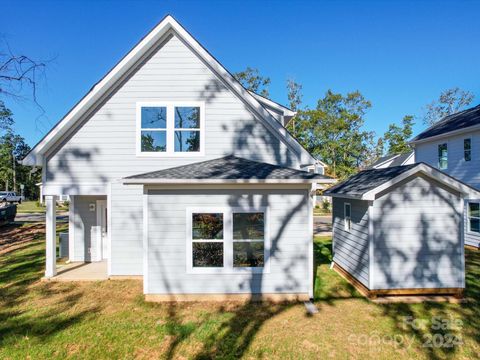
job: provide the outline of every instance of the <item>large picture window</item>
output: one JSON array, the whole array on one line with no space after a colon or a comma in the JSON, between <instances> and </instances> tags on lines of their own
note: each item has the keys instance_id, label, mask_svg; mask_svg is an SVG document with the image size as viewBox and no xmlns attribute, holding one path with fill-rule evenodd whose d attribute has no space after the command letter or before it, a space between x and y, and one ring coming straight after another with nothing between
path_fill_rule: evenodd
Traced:
<instances>
[{"instance_id":1,"label":"large picture window","mask_svg":"<svg viewBox=\"0 0 480 360\"><path fill-rule=\"evenodd\" d=\"M204 107L203 103L195 102L174 102L170 103L137 103L137 156L191 156L204 154Z\"/></svg>"},{"instance_id":2,"label":"large picture window","mask_svg":"<svg viewBox=\"0 0 480 360\"><path fill-rule=\"evenodd\" d=\"M468 205L468 210L467 214L468 218L468 231L473 232L480 233L480 202L469 202Z\"/></svg>"},{"instance_id":3,"label":"large picture window","mask_svg":"<svg viewBox=\"0 0 480 360\"><path fill-rule=\"evenodd\" d=\"M264 271L267 266L267 253L269 249L267 225L267 213L265 208L258 208L251 210L232 208L213 209L191 208L187 210L187 267L190 272L208 273L246 271Z\"/></svg>"}]
</instances>

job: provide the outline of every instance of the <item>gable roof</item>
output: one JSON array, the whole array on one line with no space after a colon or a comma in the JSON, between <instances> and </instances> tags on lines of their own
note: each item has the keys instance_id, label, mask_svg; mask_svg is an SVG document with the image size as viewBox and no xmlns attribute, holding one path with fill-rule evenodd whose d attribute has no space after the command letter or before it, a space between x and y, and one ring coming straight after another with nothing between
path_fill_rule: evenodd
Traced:
<instances>
[{"instance_id":1,"label":"gable roof","mask_svg":"<svg viewBox=\"0 0 480 360\"><path fill-rule=\"evenodd\" d=\"M124 184L145 184L147 183L156 184L175 183L173 184L186 183L252 183L332 183L336 180L327 176L289 168L240 158L232 155L221 158L205 161L195 163L157 171L145 173L124 178Z\"/></svg>"},{"instance_id":2,"label":"gable roof","mask_svg":"<svg viewBox=\"0 0 480 360\"><path fill-rule=\"evenodd\" d=\"M471 130L473 126L480 128L480 105L476 106L454 114L446 116L436 123L415 137L411 142L414 143L428 139L441 136L453 132L461 132Z\"/></svg>"},{"instance_id":3,"label":"gable roof","mask_svg":"<svg viewBox=\"0 0 480 360\"><path fill-rule=\"evenodd\" d=\"M400 166L405 164L405 163L414 153L413 151L405 153L399 154L397 154L387 155L378 159L372 164L365 169L374 169L378 168L382 165L391 161L391 163L388 167Z\"/></svg>"},{"instance_id":4,"label":"gable roof","mask_svg":"<svg viewBox=\"0 0 480 360\"><path fill-rule=\"evenodd\" d=\"M367 200L374 200L376 194L389 188L411 176L416 174L421 173L463 194L473 194L480 195L479 191L468 185L428 165L424 163L417 163L415 164L377 169L364 170L349 178L345 181L332 187L323 193L327 196L340 197Z\"/></svg>"},{"instance_id":5,"label":"gable roof","mask_svg":"<svg viewBox=\"0 0 480 360\"><path fill-rule=\"evenodd\" d=\"M45 153L60 139L97 104L108 95L109 91L134 69L151 50L155 48L166 35L173 33L187 43L191 50L205 62L213 73L218 76L236 96L242 100L258 119L282 142L299 157L300 165L308 165L316 161L301 145L267 110L259 101L259 100L243 87L223 65L217 60L187 31L171 16L168 15L144 37L99 81L91 89L29 152L22 162L26 165L42 165Z\"/></svg>"}]
</instances>

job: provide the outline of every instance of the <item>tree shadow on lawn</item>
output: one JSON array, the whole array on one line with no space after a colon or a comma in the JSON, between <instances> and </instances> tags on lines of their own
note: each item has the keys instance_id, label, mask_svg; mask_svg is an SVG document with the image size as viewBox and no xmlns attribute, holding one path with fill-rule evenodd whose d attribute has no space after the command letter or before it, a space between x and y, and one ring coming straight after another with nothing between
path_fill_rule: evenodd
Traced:
<instances>
[{"instance_id":1,"label":"tree shadow on lawn","mask_svg":"<svg viewBox=\"0 0 480 360\"><path fill-rule=\"evenodd\" d=\"M45 263L45 255L44 240L40 241L33 240L43 236L40 232L31 237L31 242L23 242L14 250L2 255L0 259L0 347L10 343L15 343L22 337L33 337L41 341L65 329L98 311L98 307L92 306L81 311L72 311L73 306L78 303L84 294L73 285L69 286L50 282L36 284L43 274ZM29 304L30 298L35 298L35 304Z\"/></svg>"},{"instance_id":2,"label":"tree shadow on lawn","mask_svg":"<svg viewBox=\"0 0 480 360\"><path fill-rule=\"evenodd\" d=\"M399 334L416 339L420 344L421 349L429 359L436 360L456 356L465 342L480 344L480 252L465 249L466 261L466 281L465 302L459 304L443 302L426 302L417 304L395 303L378 305L382 308L383 315L391 318L394 322L394 326ZM479 355L473 353L468 355L474 357Z\"/></svg>"}]
</instances>

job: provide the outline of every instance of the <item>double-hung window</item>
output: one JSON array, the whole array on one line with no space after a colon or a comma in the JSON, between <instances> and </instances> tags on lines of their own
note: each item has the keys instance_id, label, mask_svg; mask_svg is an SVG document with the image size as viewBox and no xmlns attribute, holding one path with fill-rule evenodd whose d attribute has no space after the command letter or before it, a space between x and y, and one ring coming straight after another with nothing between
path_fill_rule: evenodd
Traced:
<instances>
[{"instance_id":1,"label":"double-hung window","mask_svg":"<svg viewBox=\"0 0 480 360\"><path fill-rule=\"evenodd\" d=\"M351 228L351 204L349 203L345 203L344 206L344 229L349 232L350 232Z\"/></svg>"},{"instance_id":2,"label":"double-hung window","mask_svg":"<svg viewBox=\"0 0 480 360\"><path fill-rule=\"evenodd\" d=\"M443 143L438 145L438 168L442 170L447 169L448 165L448 150L447 143Z\"/></svg>"},{"instance_id":3,"label":"double-hung window","mask_svg":"<svg viewBox=\"0 0 480 360\"><path fill-rule=\"evenodd\" d=\"M468 231L473 232L480 233L480 202L469 202L468 205L467 215L468 217Z\"/></svg>"},{"instance_id":4,"label":"double-hung window","mask_svg":"<svg viewBox=\"0 0 480 360\"><path fill-rule=\"evenodd\" d=\"M153 103L137 103L137 156L181 156L204 155L204 104L200 102L182 102L160 103L151 102Z\"/></svg>"},{"instance_id":5,"label":"double-hung window","mask_svg":"<svg viewBox=\"0 0 480 360\"><path fill-rule=\"evenodd\" d=\"M268 257L269 245L267 219L267 208L242 209L238 208L188 208L187 213L187 271L193 273L233 273L241 271L268 272Z\"/></svg>"},{"instance_id":6,"label":"double-hung window","mask_svg":"<svg viewBox=\"0 0 480 360\"><path fill-rule=\"evenodd\" d=\"M464 140L464 160L467 161L471 161L471 139L469 138L465 139Z\"/></svg>"}]
</instances>

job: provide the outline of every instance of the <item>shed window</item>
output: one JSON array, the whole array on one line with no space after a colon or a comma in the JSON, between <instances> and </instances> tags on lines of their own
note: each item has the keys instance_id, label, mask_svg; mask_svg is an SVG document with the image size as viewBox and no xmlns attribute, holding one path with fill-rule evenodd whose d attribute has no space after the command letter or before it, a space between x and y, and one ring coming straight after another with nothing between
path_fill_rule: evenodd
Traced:
<instances>
[{"instance_id":1,"label":"shed window","mask_svg":"<svg viewBox=\"0 0 480 360\"><path fill-rule=\"evenodd\" d=\"M448 163L448 152L447 143L442 144L438 145L438 168L442 170L447 169Z\"/></svg>"},{"instance_id":2,"label":"shed window","mask_svg":"<svg viewBox=\"0 0 480 360\"><path fill-rule=\"evenodd\" d=\"M464 139L464 160L467 161L471 161L471 140L469 137L468 139Z\"/></svg>"},{"instance_id":3,"label":"shed window","mask_svg":"<svg viewBox=\"0 0 480 360\"><path fill-rule=\"evenodd\" d=\"M472 232L480 233L480 203L478 202L469 202L468 205L468 229L471 233Z\"/></svg>"},{"instance_id":4,"label":"shed window","mask_svg":"<svg viewBox=\"0 0 480 360\"><path fill-rule=\"evenodd\" d=\"M351 204L349 203L345 203L344 208L344 228L346 231L350 231L351 229Z\"/></svg>"}]
</instances>

